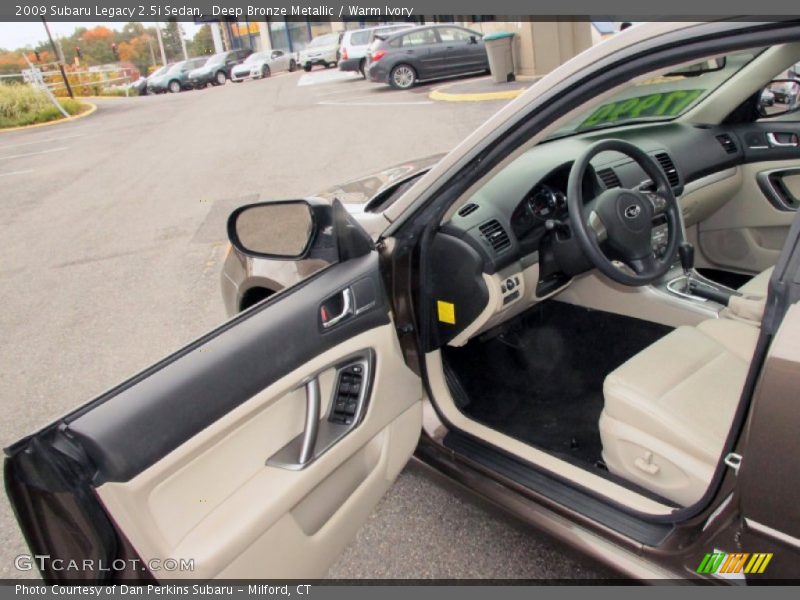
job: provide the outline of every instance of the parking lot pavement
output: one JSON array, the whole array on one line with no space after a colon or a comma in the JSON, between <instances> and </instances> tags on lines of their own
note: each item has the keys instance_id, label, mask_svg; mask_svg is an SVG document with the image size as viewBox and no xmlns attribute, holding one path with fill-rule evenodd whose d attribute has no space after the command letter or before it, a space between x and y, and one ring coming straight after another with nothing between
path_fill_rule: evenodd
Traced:
<instances>
[{"instance_id":1,"label":"parking lot pavement","mask_svg":"<svg viewBox=\"0 0 800 600\"><path fill-rule=\"evenodd\" d=\"M0 250L4 259L0 267L0 332L0 400L3 404L0 438L5 445L46 424L221 323L225 318L219 288L219 273L225 250L225 218L234 207L261 199L298 198L409 159L449 150L504 103L496 102L468 104L428 103L426 88L400 93L356 79L298 84L324 77L318 70L186 93L140 98L99 100L96 114L71 123L0 134ZM400 506L429 506L430 489L405 476L370 520L368 531L349 551L351 557L371 555L375 563L397 561L391 573L406 577L419 576L420 561L403 558L383 541L402 534L395 516ZM36 573L15 571L12 557L27 551L5 498L0 515L0 577L35 577ZM469 509L461 523L467 531L506 531L482 511ZM496 545L481 571L485 575L504 573L516 562ZM467 563L472 558L451 547L441 549L441 564ZM433 520L425 526L448 546L451 522ZM572 564L568 553L552 553L553 561ZM358 566L344 557L338 572Z\"/></svg>"}]
</instances>

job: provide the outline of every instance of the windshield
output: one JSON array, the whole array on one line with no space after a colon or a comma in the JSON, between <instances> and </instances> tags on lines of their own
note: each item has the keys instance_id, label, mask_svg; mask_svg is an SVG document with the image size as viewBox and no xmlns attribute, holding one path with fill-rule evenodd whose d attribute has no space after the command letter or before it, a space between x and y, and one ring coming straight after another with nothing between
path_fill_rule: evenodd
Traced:
<instances>
[{"instance_id":1,"label":"windshield","mask_svg":"<svg viewBox=\"0 0 800 600\"><path fill-rule=\"evenodd\" d=\"M333 35L325 35L313 39L308 45L308 47L316 47L332 45L336 43L337 36Z\"/></svg>"},{"instance_id":2,"label":"windshield","mask_svg":"<svg viewBox=\"0 0 800 600\"><path fill-rule=\"evenodd\" d=\"M157 77L163 75L167 71L170 66L171 65L167 65L161 67L152 73L151 73L150 77Z\"/></svg>"},{"instance_id":3,"label":"windshield","mask_svg":"<svg viewBox=\"0 0 800 600\"><path fill-rule=\"evenodd\" d=\"M224 62L228 54L227 52L223 52L214 55L210 57L204 66L220 64Z\"/></svg>"},{"instance_id":4,"label":"windshield","mask_svg":"<svg viewBox=\"0 0 800 600\"><path fill-rule=\"evenodd\" d=\"M175 64L169 69L168 73L169 75L173 75L179 73L186 66L188 61L182 61L180 62Z\"/></svg>"},{"instance_id":5,"label":"windshield","mask_svg":"<svg viewBox=\"0 0 800 600\"><path fill-rule=\"evenodd\" d=\"M679 117L706 97L752 60L758 54L757 50L729 55L716 61L712 67L707 68L707 62L680 69L680 74L672 73L628 86L599 105L594 104L566 126L553 133L548 139L566 136L593 130L632 123L669 120ZM704 70L698 70L701 65Z\"/></svg>"},{"instance_id":6,"label":"windshield","mask_svg":"<svg viewBox=\"0 0 800 600\"><path fill-rule=\"evenodd\" d=\"M267 53L255 53L250 55L245 59L244 64L250 64L267 58Z\"/></svg>"}]
</instances>

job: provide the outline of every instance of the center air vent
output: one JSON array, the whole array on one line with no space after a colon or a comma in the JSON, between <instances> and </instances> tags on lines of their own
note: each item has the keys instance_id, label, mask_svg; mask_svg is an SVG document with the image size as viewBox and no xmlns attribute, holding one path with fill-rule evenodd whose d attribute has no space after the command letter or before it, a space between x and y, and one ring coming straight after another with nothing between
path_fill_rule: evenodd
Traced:
<instances>
[{"instance_id":1,"label":"center air vent","mask_svg":"<svg viewBox=\"0 0 800 600\"><path fill-rule=\"evenodd\" d=\"M721 134L716 136L716 138L728 154L736 154L738 150L737 146L733 138L728 134Z\"/></svg>"},{"instance_id":2,"label":"center air vent","mask_svg":"<svg viewBox=\"0 0 800 600\"><path fill-rule=\"evenodd\" d=\"M477 204L473 203L469 203L461 207L457 212L457 214L462 217L465 217L474 212L479 208Z\"/></svg>"},{"instance_id":3,"label":"center air vent","mask_svg":"<svg viewBox=\"0 0 800 600\"><path fill-rule=\"evenodd\" d=\"M479 230L483 238L491 245L495 252L499 253L509 248L511 244L510 238L499 222L493 219L479 226Z\"/></svg>"},{"instance_id":4,"label":"center air vent","mask_svg":"<svg viewBox=\"0 0 800 600\"><path fill-rule=\"evenodd\" d=\"M621 187L621 183L615 171L611 168L606 168L598 171L597 174L600 178L607 190L608 189Z\"/></svg>"},{"instance_id":5,"label":"center air vent","mask_svg":"<svg viewBox=\"0 0 800 600\"><path fill-rule=\"evenodd\" d=\"M664 153L655 154L655 159L657 160L667 176L671 187L676 187L680 184L680 180L678 172L672 160L668 154Z\"/></svg>"}]
</instances>

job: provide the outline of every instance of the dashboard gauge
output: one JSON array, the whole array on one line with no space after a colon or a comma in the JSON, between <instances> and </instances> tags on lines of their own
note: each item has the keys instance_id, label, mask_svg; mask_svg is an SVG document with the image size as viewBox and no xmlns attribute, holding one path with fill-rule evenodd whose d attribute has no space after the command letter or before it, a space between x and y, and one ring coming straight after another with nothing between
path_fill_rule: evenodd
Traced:
<instances>
[{"instance_id":1,"label":"dashboard gauge","mask_svg":"<svg viewBox=\"0 0 800 600\"><path fill-rule=\"evenodd\" d=\"M528 206L531 213L534 217L542 221L557 217L566 205L566 196L561 192L554 189L547 185L538 185L531 193L528 199Z\"/></svg>"}]
</instances>

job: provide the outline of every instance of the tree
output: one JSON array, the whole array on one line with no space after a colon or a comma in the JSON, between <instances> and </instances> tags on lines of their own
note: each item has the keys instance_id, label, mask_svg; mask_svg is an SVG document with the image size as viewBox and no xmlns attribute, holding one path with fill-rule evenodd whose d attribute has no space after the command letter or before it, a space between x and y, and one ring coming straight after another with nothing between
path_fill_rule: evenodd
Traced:
<instances>
[{"instance_id":1,"label":"tree","mask_svg":"<svg viewBox=\"0 0 800 600\"><path fill-rule=\"evenodd\" d=\"M162 30L162 37L168 61L172 61L183 60L183 55L181 39L182 34L177 20L173 17L168 20L166 25Z\"/></svg>"},{"instance_id":2,"label":"tree","mask_svg":"<svg viewBox=\"0 0 800 600\"><path fill-rule=\"evenodd\" d=\"M120 60L124 62L131 62L143 74L147 74L152 63L152 55L150 49L150 40L145 32L127 41L120 42L118 48Z\"/></svg>"},{"instance_id":3,"label":"tree","mask_svg":"<svg viewBox=\"0 0 800 600\"><path fill-rule=\"evenodd\" d=\"M190 43L190 51L193 56L204 56L213 54L215 50L210 25L204 24L196 33Z\"/></svg>"}]
</instances>

